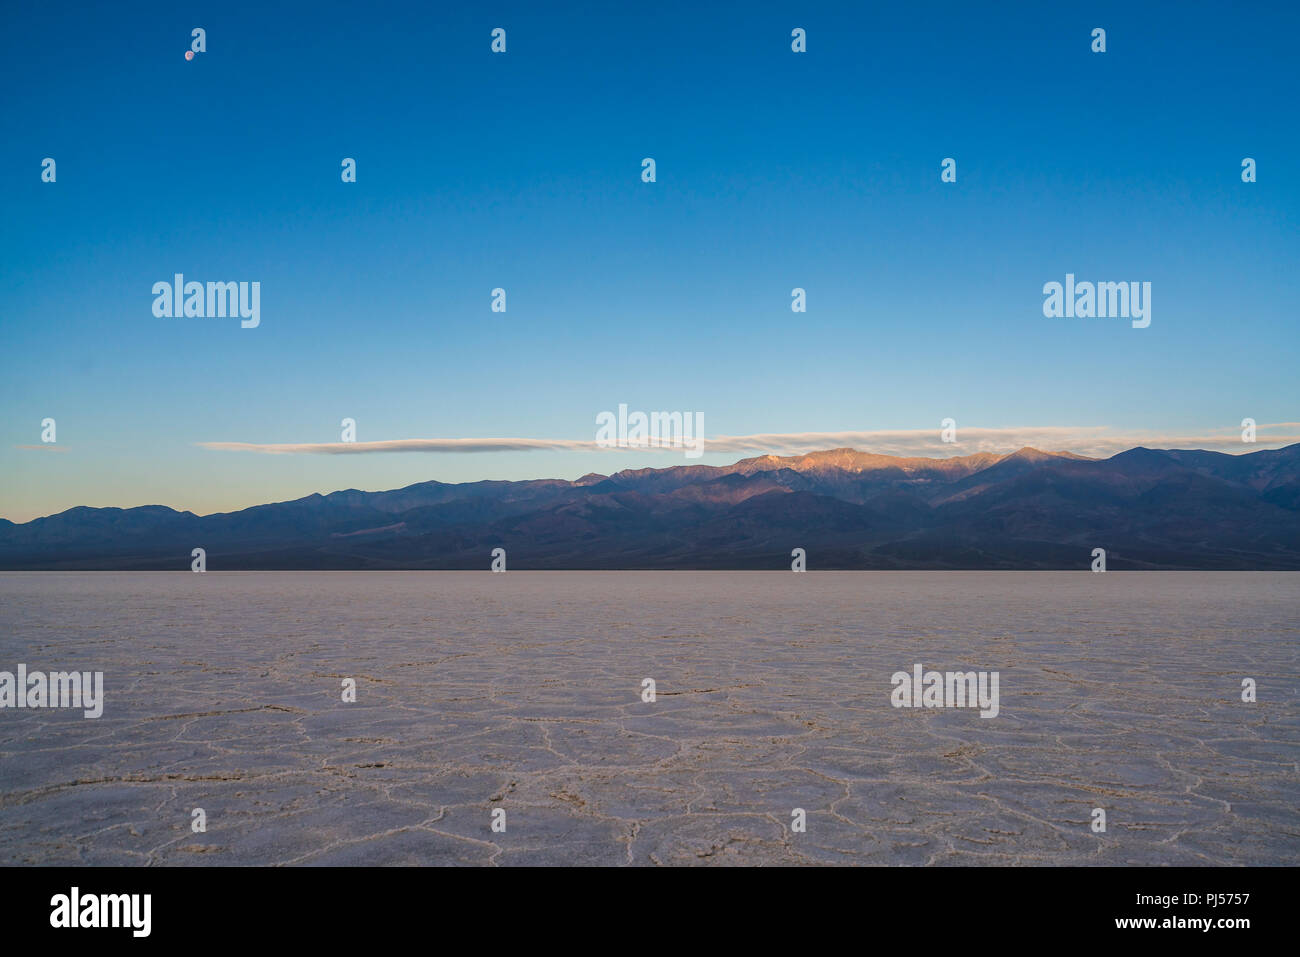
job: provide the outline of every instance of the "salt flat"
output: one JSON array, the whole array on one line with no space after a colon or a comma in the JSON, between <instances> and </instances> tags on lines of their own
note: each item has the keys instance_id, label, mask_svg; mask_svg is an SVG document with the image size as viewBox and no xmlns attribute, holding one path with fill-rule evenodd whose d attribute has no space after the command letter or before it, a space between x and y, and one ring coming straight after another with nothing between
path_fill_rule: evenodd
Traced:
<instances>
[{"instance_id":1,"label":"salt flat","mask_svg":"<svg viewBox=\"0 0 1300 957\"><path fill-rule=\"evenodd\" d=\"M1300 864L1300 574L1177 572L538 572L0 573L0 668L104 671L104 716L87 720L75 709L0 709L0 862L8 864L1086 864ZM918 664L937 669L998 671L1001 709L991 720L972 709L894 709L889 676ZM1258 702L1241 702L1242 678L1258 682ZM792 832L792 809L806 809L807 832ZM357 702L342 701L342 679L356 679ZM192 809L205 809L207 832L191 831ZM490 830L493 808L506 810L505 833ZM1106 810L1106 832L1091 831L1093 808ZM655 679L656 701L642 701L642 679Z\"/></svg>"}]
</instances>

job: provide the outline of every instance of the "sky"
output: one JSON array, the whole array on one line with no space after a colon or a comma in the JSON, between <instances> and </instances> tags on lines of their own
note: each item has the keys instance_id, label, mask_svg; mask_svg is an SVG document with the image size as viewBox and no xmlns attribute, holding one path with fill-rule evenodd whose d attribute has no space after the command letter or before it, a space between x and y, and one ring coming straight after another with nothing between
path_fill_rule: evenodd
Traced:
<instances>
[{"instance_id":1,"label":"sky","mask_svg":"<svg viewBox=\"0 0 1300 957\"><path fill-rule=\"evenodd\" d=\"M694 463L735 462L739 449L856 446L871 451L955 454L1032 444L1098 455L1131 444L1176 445L1217 436L1236 451L1243 417L1259 422L1259 448L1294 440L1299 430L1300 152L1296 4L966 3L467 4L179 3L117 5L7 4L0 18L0 516L19 522L72 507L162 504L203 514L343 488L382 489L429 481L562 477L684 462L675 451L590 449L599 413L619 409L697 412L709 436L788 437L717 444ZM234 318L157 318L152 287L179 272L188 280L260 282L260 325L246 329ZM1151 283L1151 321L1044 317L1044 285L1076 280ZM338 444L344 417L355 419L358 443L514 437L561 443L531 450L263 454L222 445ZM957 422L957 443L935 447L943 419ZM187 62L194 27L206 30L206 49ZM806 289L807 312L791 312L793 288ZM1257 182L1242 183L1242 158L1256 160ZM955 158L957 182L941 182L941 161ZM341 182L343 158L356 159L356 183ZM791 51L793 28L806 30L807 52ZM43 419L56 420L56 443L41 442ZM44 157L56 160L56 182L41 182ZM1106 52L1091 52L1095 27L1106 29ZM644 157L656 160L656 182L641 181ZM506 30L506 53L490 51L496 27ZM506 290L506 312L491 311L494 288Z\"/></svg>"}]
</instances>

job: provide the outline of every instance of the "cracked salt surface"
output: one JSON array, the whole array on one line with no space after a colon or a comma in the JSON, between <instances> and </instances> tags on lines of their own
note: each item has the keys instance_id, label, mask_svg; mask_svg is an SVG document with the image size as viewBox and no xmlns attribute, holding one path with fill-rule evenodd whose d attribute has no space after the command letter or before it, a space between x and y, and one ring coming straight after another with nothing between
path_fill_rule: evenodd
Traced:
<instances>
[{"instance_id":1,"label":"cracked salt surface","mask_svg":"<svg viewBox=\"0 0 1300 957\"><path fill-rule=\"evenodd\" d=\"M1207 864L1295 864L1300 858L1297 574L1291 573L837 573L263 572L259 573L0 573L0 668L103 670L106 703L102 719L61 710L0 710L0 862L8 864ZM890 675L919 662L930 668L1000 671L1001 714L984 721L975 710L892 709ZM1241 677L1258 680L1259 702L1240 702ZM807 809L808 833L790 833L792 808ZM1108 832L1090 832L1091 808L1106 808ZM357 679L357 703L340 701L341 678ZM192 808L206 809L207 833L190 832ZM489 830L493 807L507 809L507 832ZM642 678L656 679L658 701L641 702Z\"/></svg>"}]
</instances>

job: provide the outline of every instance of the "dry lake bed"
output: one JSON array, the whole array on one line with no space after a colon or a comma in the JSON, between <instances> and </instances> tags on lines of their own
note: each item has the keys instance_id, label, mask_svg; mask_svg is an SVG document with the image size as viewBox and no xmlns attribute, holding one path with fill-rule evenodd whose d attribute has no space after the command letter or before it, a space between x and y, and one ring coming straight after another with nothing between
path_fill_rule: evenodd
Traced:
<instances>
[{"instance_id":1,"label":"dry lake bed","mask_svg":"<svg viewBox=\"0 0 1300 957\"><path fill-rule=\"evenodd\" d=\"M1296 865L1300 859L1300 573L1122 572L506 572L0 573L0 670L103 672L103 716L71 708L0 708L0 862L7 864L273 865L422 864ZM893 708L891 676L920 664L927 670L997 672L1000 704L995 718L971 708ZM1255 681L1257 701L1242 702L1245 678ZM642 700L645 678L655 680L655 701ZM355 702L343 701L345 679L355 680ZM1106 831L1094 832L1095 808L1105 811ZM796 807L805 810L806 830L794 829Z\"/></svg>"}]
</instances>

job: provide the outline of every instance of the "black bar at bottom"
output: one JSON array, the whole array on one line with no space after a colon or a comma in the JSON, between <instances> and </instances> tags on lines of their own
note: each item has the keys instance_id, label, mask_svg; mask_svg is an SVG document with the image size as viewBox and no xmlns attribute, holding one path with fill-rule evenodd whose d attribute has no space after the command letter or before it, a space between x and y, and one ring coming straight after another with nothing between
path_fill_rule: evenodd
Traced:
<instances>
[{"instance_id":1,"label":"black bar at bottom","mask_svg":"<svg viewBox=\"0 0 1300 957\"><path fill-rule=\"evenodd\" d=\"M483 946L495 947L511 934L529 937L534 947L551 935L619 948L659 947L683 933L698 941L702 927L729 948L745 938L765 939L773 930L809 932L809 944L837 929L866 944L928 940L942 947L1019 941L1140 940L1200 941L1220 947L1253 940L1260 930L1275 936L1292 924L1295 871L1281 868L839 868L730 870L725 876L700 869L669 875L649 869L497 869L475 870L347 868L4 868L1 910L7 944L30 938L117 939L128 945L201 941L339 945L388 946L407 935L458 930L483 937ZM86 921L120 926L85 927Z\"/></svg>"}]
</instances>

